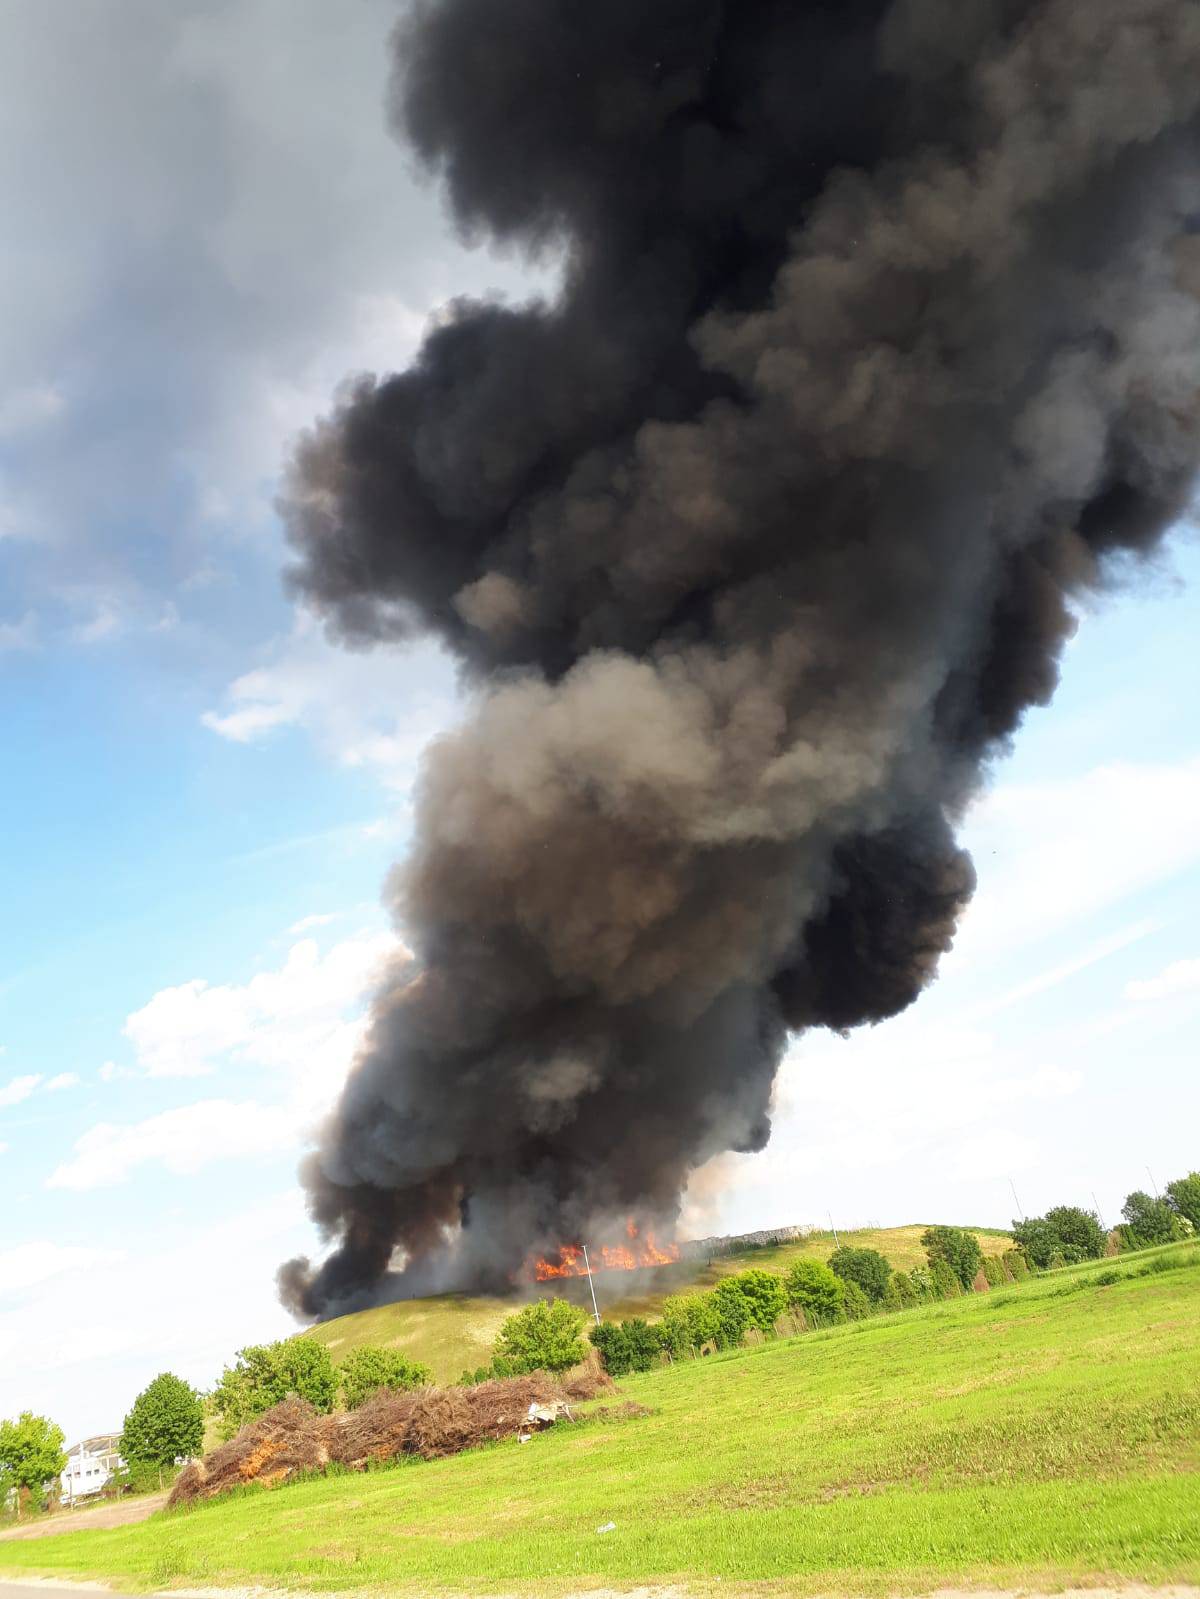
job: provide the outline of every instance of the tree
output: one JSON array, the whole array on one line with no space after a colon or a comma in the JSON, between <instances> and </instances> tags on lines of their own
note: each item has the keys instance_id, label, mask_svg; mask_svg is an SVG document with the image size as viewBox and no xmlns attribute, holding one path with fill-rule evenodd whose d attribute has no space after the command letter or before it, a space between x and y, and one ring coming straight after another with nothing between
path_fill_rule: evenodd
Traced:
<instances>
[{"instance_id":1,"label":"tree","mask_svg":"<svg viewBox=\"0 0 1200 1599\"><path fill-rule=\"evenodd\" d=\"M1140 1249L1177 1241L1187 1234L1179 1216L1166 1201L1151 1196L1143 1191L1134 1191L1126 1199L1122 1212L1126 1223L1120 1230L1126 1248Z\"/></svg>"},{"instance_id":2,"label":"tree","mask_svg":"<svg viewBox=\"0 0 1200 1599\"><path fill-rule=\"evenodd\" d=\"M724 1280L737 1284L749 1308L749 1326L756 1327L765 1334L770 1334L787 1307L787 1299L782 1276L762 1269L749 1269Z\"/></svg>"},{"instance_id":3,"label":"tree","mask_svg":"<svg viewBox=\"0 0 1200 1599\"><path fill-rule=\"evenodd\" d=\"M0 1422L0 1499L15 1487L19 1506L23 1495L40 1494L48 1483L58 1476L66 1465L67 1457L63 1447L64 1435L61 1429L47 1418L24 1410L15 1421Z\"/></svg>"},{"instance_id":4,"label":"tree","mask_svg":"<svg viewBox=\"0 0 1200 1599\"><path fill-rule=\"evenodd\" d=\"M921 1239L931 1270L939 1259L948 1265L964 1290L970 1289L982 1265L982 1251L975 1235L962 1228L945 1226L927 1228Z\"/></svg>"},{"instance_id":5,"label":"tree","mask_svg":"<svg viewBox=\"0 0 1200 1599\"><path fill-rule=\"evenodd\" d=\"M119 1449L131 1469L168 1466L198 1454L201 1450L204 1426L203 1405L199 1395L182 1379L170 1373L161 1373L139 1394L125 1419Z\"/></svg>"},{"instance_id":6,"label":"tree","mask_svg":"<svg viewBox=\"0 0 1200 1599\"><path fill-rule=\"evenodd\" d=\"M806 1325L813 1327L832 1324L845 1318L844 1283L825 1263L810 1259L800 1259L793 1264L783 1281L788 1302L802 1311Z\"/></svg>"},{"instance_id":7,"label":"tree","mask_svg":"<svg viewBox=\"0 0 1200 1599\"><path fill-rule=\"evenodd\" d=\"M347 1409L356 1409L380 1389L411 1390L427 1385L432 1381L429 1368L408 1358L400 1350L375 1347L362 1347L352 1351L340 1368L343 1397Z\"/></svg>"},{"instance_id":8,"label":"tree","mask_svg":"<svg viewBox=\"0 0 1200 1599\"><path fill-rule=\"evenodd\" d=\"M580 1335L587 1316L584 1311L566 1300L557 1299L535 1301L507 1318L501 1327L496 1344L497 1356L511 1362L514 1373L527 1373L535 1370L560 1371L581 1362L586 1354Z\"/></svg>"},{"instance_id":9,"label":"tree","mask_svg":"<svg viewBox=\"0 0 1200 1599\"><path fill-rule=\"evenodd\" d=\"M219 1431L224 1438L232 1437L241 1427L291 1395L306 1399L322 1414L333 1410L338 1390L338 1377L327 1348L311 1336L301 1336L267 1345L248 1346L238 1352L235 1363L225 1369L213 1393L213 1404L221 1419Z\"/></svg>"},{"instance_id":10,"label":"tree","mask_svg":"<svg viewBox=\"0 0 1200 1599\"><path fill-rule=\"evenodd\" d=\"M1200 1172L1193 1171L1186 1176L1169 1183L1166 1190L1168 1203L1176 1215L1187 1221L1196 1232L1200 1232Z\"/></svg>"},{"instance_id":11,"label":"tree","mask_svg":"<svg viewBox=\"0 0 1200 1599\"><path fill-rule=\"evenodd\" d=\"M891 1267L883 1255L871 1249L840 1246L830 1258L829 1265L832 1271L845 1282L854 1282L866 1295L869 1300L877 1304L883 1301L891 1274Z\"/></svg>"},{"instance_id":12,"label":"tree","mask_svg":"<svg viewBox=\"0 0 1200 1599\"><path fill-rule=\"evenodd\" d=\"M651 1370L666 1344L664 1336L659 1327L653 1327L642 1318L632 1318L621 1323L604 1322L592 1326L589 1331L589 1339L599 1352L606 1371L615 1376Z\"/></svg>"},{"instance_id":13,"label":"tree","mask_svg":"<svg viewBox=\"0 0 1200 1599\"><path fill-rule=\"evenodd\" d=\"M1030 1273L1029 1260L1023 1249L1019 1247L1005 1251L1002 1257L1003 1264L1014 1282L1021 1282L1028 1280Z\"/></svg>"}]
</instances>

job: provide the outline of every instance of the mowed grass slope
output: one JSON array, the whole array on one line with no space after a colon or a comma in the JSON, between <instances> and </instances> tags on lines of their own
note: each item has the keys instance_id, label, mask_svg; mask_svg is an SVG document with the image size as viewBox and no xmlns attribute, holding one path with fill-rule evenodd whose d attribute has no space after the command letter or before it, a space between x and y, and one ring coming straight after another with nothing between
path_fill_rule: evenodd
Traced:
<instances>
[{"instance_id":1,"label":"mowed grass slope","mask_svg":"<svg viewBox=\"0 0 1200 1599\"><path fill-rule=\"evenodd\" d=\"M309 1330L339 1363L354 1349L365 1345L395 1347L431 1368L436 1382L455 1382L463 1371L489 1363L500 1324L517 1306L516 1300L451 1294L400 1302L328 1321ZM668 1294L711 1288L721 1277L752 1267L784 1272L798 1258L828 1259L835 1247L833 1233L824 1231L793 1243L749 1250L708 1261L683 1262L645 1273L598 1272L594 1283L603 1315L618 1319L633 1315L656 1317ZM838 1234L840 1243L879 1250L896 1269L909 1270L926 1262L920 1239L926 1223L890 1229L866 1229ZM560 1279L542 1286L540 1292L568 1297L590 1308L588 1285L583 1279ZM999 1254L1012 1243L1007 1235L986 1230L976 1231L985 1255Z\"/></svg>"},{"instance_id":2,"label":"mowed grass slope","mask_svg":"<svg viewBox=\"0 0 1200 1599\"><path fill-rule=\"evenodd\" d=\"M1105 1579L1195 1582L1200 1576L1200 1248L1191 1244L1164 1255L1178 1268L1137 1277L1148 1257L1056 1273L1028 1284L682 1364L622 1381L622 1398L650 1408L648 1416L604 1417L449 1459L253 1492L121 1530L0 1546L0 1568L99 1576L131 1585L260 1583L321 1590L373 1588L395 1593L557 1592L673 1581L689 1593L756 1585L756 1591L835 1593L917 1592L959 1583L1035 1588ZM1101 1287L1095 1279L1117 1270L1121 1280Z\"/></svg>"}]
</instances>

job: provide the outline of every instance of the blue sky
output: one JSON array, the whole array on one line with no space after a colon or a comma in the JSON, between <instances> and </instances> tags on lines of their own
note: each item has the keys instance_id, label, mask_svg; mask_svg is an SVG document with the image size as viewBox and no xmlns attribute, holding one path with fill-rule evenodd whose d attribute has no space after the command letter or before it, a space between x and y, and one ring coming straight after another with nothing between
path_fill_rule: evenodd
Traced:
<instances>
[{"instance_id":1,"label":"blue sky","mask_svg":"<svg viewBox=\"0 0 1200 1599\"><path fill-rule=\"evenodd\" d=\"M271 1281L278 1260L314 1243L293 1174L309 1130L346 1072L371 976L394 939L377 905L383 873L404 847L419 749L457 714L453 672L430 646L363 656L333 650L284 594L273 494L290 437L321 411L346 372L403 362L428 315L455 292L530 292L517 264L464 251L449 237L433 196L414 187L383 126L385 0L334 10L316 0L129 0L117 10L17 2L0 19L0 185L12 240L0 260L0 720L7 759L0 799L0 856L7 910L0 929L0 1416L28 1406L53 1413L72 1434L118 1424L137 1390L161 1368L207 1385L240 1344L289 1331ZM696 1179L685 1222L694 1233L833 1217L841 1225L943 1218L1006 1225L1014 1181L1025 1209L1095 1198L1110 1221L1128 1189L1199 1165L1200 735L1194 660L1200 628L1200 555L1193 529L1180 528L1161 562L1088 610L1052 708L1035 713L967 824L981 889L940 982L909 1014L867 1034L799 1040L780 1075L774 1142L762 1157L729 1159Z\"/></svg>"}]
</instances>

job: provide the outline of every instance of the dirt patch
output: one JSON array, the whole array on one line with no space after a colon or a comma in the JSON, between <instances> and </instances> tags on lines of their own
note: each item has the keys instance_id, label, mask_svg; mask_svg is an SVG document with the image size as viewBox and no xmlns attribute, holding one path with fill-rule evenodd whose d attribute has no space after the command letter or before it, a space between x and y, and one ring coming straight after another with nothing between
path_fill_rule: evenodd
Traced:
<instances>
[{"instance_id":1,"label":"dirt patch","mask_svg":"<svg viewBox=\"0 0 1200 1599\"><path fill-rule=\"evenodd\" d=\"M163 1492L74 1511L64 1511L41 1517L27 1525L14 1527L0 1532L0 1540L32 1539L94 1529L103 1530L134 1524L144 1520L166 1504L169 1495Z\"/></svg>"},{"instance_id":2,"label":"dirt patch","mask_svg":"<svg viewBox=\"0 0 1200 1599\"><path fill-rule=\"evenodd\" d=\"M408 1455L430 1460L519 1434L530 1425L530 1406L540 1406L570 1420L570 1406L613 1388L611 1381L596 1363L577 1368L561 1380L542 1372L463 1388L425 1388L414 1392L380 1391L353 1412L324 1417L303 1400L292 1399L275 1406L201 1461L184 1469L168 1500L172 1507L214 1497L249 1483L272 1485L325 1470L332 1464L357 1471Z\"/></svg>"}]
</instances>

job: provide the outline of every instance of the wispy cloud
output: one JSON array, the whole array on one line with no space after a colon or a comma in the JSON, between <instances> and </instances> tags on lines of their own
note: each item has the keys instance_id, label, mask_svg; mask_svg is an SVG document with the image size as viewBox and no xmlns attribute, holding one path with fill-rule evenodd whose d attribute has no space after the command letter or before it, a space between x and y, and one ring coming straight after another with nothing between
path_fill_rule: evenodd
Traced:
<instances>
[{"instance_id":1,"label":"wispy cloud","mask_svg":"<svg viewBox=\"0 0 1200 1599\"><path fill-rule=\"evenodd\" d=\"M1139 1002L1154 1002L1191 994L1200 993L1200 958L1177 960L1154 978L1130 981L1125 988L1125 998Z\"/></svg>"},{"instance_id":2,"label":"wispy cloud","mask_svg":"<svg viewBox=\"0 0 1200 1599\"><path fill-rule=\"evenodd\" d=\"M9 1108L25 1101L33 1094L42 1080L41 1074L26 1074L10 1079L7 1084L0 1088L0 1108Z\"/></svg>"}]
</instances>

